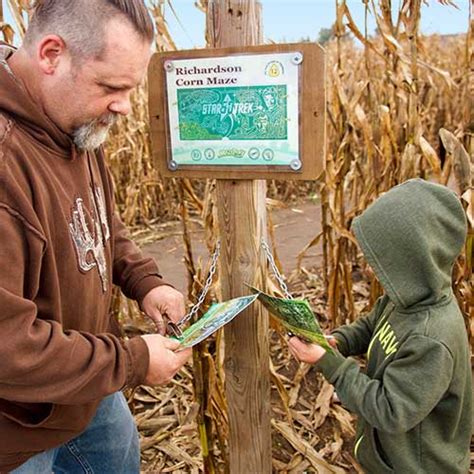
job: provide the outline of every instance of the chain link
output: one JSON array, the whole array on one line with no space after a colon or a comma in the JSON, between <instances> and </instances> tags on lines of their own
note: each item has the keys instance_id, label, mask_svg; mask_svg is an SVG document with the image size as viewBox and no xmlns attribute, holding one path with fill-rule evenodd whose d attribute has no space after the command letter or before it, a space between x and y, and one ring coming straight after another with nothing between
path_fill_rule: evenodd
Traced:
<instances>
[{"instance_id":1,"label":"chain link","mask_svg":"<svg viewBox=\"0 0 474 474\"><path fill-rule=\"evenodd\" d=\"M276 265L273 255L270 248L267 243L263 238L261 241L261 246L265 252L266 256L274 275L278 282L284 294L287 299L293 299L293 297L290 293L286 284Z\"/></svg>"},{"instance_id":2,"label":"chain link","mask_svg":"<svg viewBox=\"0 0 474 474\"><path fill-rule=\"evenodd\" d=\"M220 253L221 245L219 240L218 240L213 254L208 276L205 284L196 303L191 309L188 314L183 317L177 324L171 324L171 329L176 335L180 335L182 326L184 325L196 315L204 301L211 286L213 281L213 278L217 268L217 263ZM281 288L284 294L287 299L293 299L293 297L290 293L283 277L277 267L272 253L270 248L264 239L262 239L261 244L271 268L271 269Z\"/></svg>"},{"instance_id":3,"label":"chain link","mask_svg":"<svg viewBox=\"0 0 474 474\"><path fill-rule=\"evenodd\" d=\"M176 325L179 329L197 314L197 313L205 299L210 288L212 284L213 278L217 268L217 263L220 253L220 240L216 241L216 245L208 275L205 285L200 294L197 302L191 309L188 314L181 319Z\"/></svg>"}]
</instances>

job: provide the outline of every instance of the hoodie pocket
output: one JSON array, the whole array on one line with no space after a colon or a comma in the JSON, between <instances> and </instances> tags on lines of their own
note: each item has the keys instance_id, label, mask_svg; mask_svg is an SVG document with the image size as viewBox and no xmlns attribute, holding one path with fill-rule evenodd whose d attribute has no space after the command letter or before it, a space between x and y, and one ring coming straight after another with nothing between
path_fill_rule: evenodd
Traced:
<instances>
[{"instance_id":1,"label":"hoodie pocket","mask_svg":"<svg viewBox=\"0 0 474 474\"><path fill-rule=\"evenodd\" d=\"M369 426L363 432L361 436L357 439L354 450L354 454L357 461L359 462L366 472L377 474L389 474L395 472L389 464L386 454L384 452L377 435L377 431L373 428Z\"/></svg>"},{"instance_id":2,"label":"hoodie pocket","mask_svg":"<svg viewBox=\"0 0 474 474\"><path fill-rule=\"evenodd\" d=\"M84 405L37 404L19 404L7 402L0 403L0 413L3 417L20 425L26 428L55 430L72 432L74 433L83 431L87 426L94 415L98 404L100 400Z\"/></svg>"},{"instance_id":3,"label":"hoodie pocket","mask_svg":"<svg viewBox=\"0 0 474 474\"><path fill-rule=\"evenodd\" d=\"M38 404L26 404L7 402L1 399L0 404L0 413L6 418L24 427L31 428L37 428L45 426L50 421L55 419L57 415L58 406L50 403Z\"/></svg>"}]
</instances>

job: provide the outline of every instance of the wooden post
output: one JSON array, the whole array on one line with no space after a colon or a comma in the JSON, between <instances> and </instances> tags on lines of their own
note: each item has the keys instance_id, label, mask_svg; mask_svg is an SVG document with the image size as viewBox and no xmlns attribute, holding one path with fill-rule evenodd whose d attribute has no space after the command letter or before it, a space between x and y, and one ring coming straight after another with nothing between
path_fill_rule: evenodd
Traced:
<instances>
[{"instance_id":1,"label":"wooden post","mask_svg":"<svg viewBox=\"0 0 474 474\"><path fill-rule=\"evenodd\" d=\"M151 62L149 74L149 99L151 134L155 164L163 176L189 178L217 178L216 203L221 243L220 274L223 300L250 294L247 283L265 290L267 261L261 247L262 239L267 240L266 194L266 180L271 178L290 179L316 179L323 169L325 146L324 126L325 122L324 51L315 44L262 45L261 6L259 0L201 0L207 7L207 32L208 49L155 54ZM268 335L268 315L259 304L255 303L225 327L225 375L229 425L229 470L231 474L270 473L272 465L270 413L270 381ZM215 150L224 152L221 160L216 160L208 137L233 139L202 119L199 113L190 112L178 98L191 94L190 88L204 84L202 65L220 65L220 57L223 65L240 65L241 77L228 77L237 89L260 84L288 82L287 107L291 104L291 123L299 126L289 128L287 146L298 150L298 161L269 164L250 153L253 145L265 161L268 154L264 140L244 146L245 161L225 160L236 142L219 142ZM202 130L191 137L181 139L180 130ZM278 59L284 61L287 70L299 73L280 77L284 70ZM208 85L221 84L215 75L208 77ZM198 104L198 96L214 88L204 88L194 99L193 106ZM270 67L277 66L276 78ZM264 61L257 55L270 55ZM181 75L190 75L184 83Z\"/></svg>"},{"instance_id":2,"label":"wooden post","mask_svg":"<svg viewBox=\"0 0 474 474\"><path fill-rule=\"evenodd\" d=\"M229 450L230 474L271 473L271 447L269 359L268 340L268 315L259 304L254 304L225 328L225 358L226 392L230 429ZM222 293L224 300L248 294L249 290L244 283L253 284L261 288L265 283L266 261L260 247L261 238L266 238L266 182L259 180L217 180L217 209L222 246L221 257L221 271ZM207 37L210 47L224 47L257 45L262 43L261 4L255 0L210 0L208 5L207 28Z\"/></svg>"}]
</instances>

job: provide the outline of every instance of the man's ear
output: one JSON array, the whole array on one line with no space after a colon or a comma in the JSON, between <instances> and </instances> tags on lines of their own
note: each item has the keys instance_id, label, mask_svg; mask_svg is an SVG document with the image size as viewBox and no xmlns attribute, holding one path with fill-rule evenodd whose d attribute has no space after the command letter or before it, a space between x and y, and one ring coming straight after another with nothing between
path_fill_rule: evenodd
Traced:
<instances>
[{"instance_id":1,"label":"man's ear","mask_svg":"<svg viewBox=\"0 0 474 474\"><path fill-rule=\"evenodd\" d=\"M40 68L45 74L50 75L54 74L61 60L64 59L66 52L66 46L63 40L60 36L51 34L43 37L37 46L37 57Z\"/></svg>"}]
</instances>

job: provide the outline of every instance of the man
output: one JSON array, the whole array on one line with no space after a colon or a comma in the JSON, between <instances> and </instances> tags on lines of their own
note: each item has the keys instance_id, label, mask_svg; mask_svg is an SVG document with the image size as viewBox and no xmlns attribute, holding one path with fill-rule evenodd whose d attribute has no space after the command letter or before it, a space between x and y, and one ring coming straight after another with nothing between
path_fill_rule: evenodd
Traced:
<instances>
[{"instance_id":1,"label":"man","mask_svg":"<svg viewBox=\"0 0 474 474\"><path fill-rule=\"evenodd\" d=\"M160 333L164 334L163 315L175 322L184 315L184 297L162 280L154 263L144 258L129 239L115 212L112 185L100 147L116 117L130 112L129 94L143 79L150 59L153 26L142 0L44 0L37 4L22 47L17 50L0 44L0 313L0 470L20 473L67 472L139 472L138 435L121 390L143 384L166 384L189 358L190 351L175 352L178 344L158 334L121 340L109 312L112 283L119 285L125 294L139 302L144 312L157 323Z\"/></svg>"}]
</instances>

